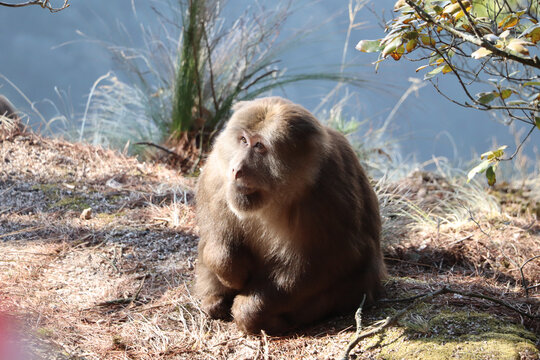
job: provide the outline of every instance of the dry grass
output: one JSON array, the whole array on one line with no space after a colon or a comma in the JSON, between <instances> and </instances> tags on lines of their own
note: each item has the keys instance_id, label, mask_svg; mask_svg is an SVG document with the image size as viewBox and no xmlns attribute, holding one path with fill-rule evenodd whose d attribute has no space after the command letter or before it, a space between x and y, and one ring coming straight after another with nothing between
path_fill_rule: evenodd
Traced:
<instances>
[{"instance_id":1,"label":"dry grass","mask_svg":"<svg viewBox=\"0 0 540 360\"><path fill-rule=\"evenodd\" d=\"M194 181L158 164L140 163L135 159L104 149L21 133L0 139L0 311L15 316L22 324L27 351L41 359L334 359L340 357L354 331L353 314L334 318L287 337L244 336L230 323L208 320L191 294L197 241L192 202ZM393 297L420 292L446 285L496 296L533 313L539 313L540 288L531 289L529 297L525 298L519 269L526 259L540 252L540 225L532 213L509 214L502 211L497 216L469 206L462 195L457 202L450 201L458 189L456 184L440 178L414 174L399 184L379 184L385 227L386 257L391 277L387 285L388 295ZM476 310L494 309L506 321L521 321L515 314L486 302L447 296L433 301L431 306ZM444 218L442 204L465 204L467 211L460 213L460 225L455 227L451 215ZM540 279L540 261L531 261L524 270L526 282L532 285ZM384 316L385 308L365 312L365 322L369 324ZM377 359L378 346L370 346L363 355ZM523 319L525 326L539 332L539 323ZM80 219L84 208L92 208L91 219ZM365 349L369 339L359 345Z\"/></svg>"}]
</instances>

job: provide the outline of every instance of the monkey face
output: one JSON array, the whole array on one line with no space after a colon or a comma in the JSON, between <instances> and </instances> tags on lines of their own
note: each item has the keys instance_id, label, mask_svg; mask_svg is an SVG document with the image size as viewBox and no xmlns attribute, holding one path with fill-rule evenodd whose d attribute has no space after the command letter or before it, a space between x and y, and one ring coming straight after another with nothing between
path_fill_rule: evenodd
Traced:
<instances>
[{"instance_id":1,"label":"monkey face","mask_svg":"<svg viewBox=\"0 0 540 360\"><path fill-rule=\"evenodd\" d=\"M235 213L253 211L262 208L275 185L274 175L272 175L270 163L273 156L271 145L268 141L258 134L253 134L244 129L235 129L231 138L233 140L230 146L234 149L231 157L229 161L227 197L230 206Z\"/></svg>"},{"instance_id":2,"label":"monkey face","mask_svg":"<svg viewBox=\"0 0 540 360\"><path fill-rule=\"evenodd\" d=\"M320 149L321 138L323 134L317 121L304 109L280 98L268 98L262 101L244 102L235 111L224 131L218 138L215 145L221 157L222 173L226 174L226 194L228 205L234 213L241 217L250 212L258 210L273 202L283 205L301 193L300 187L308 186L316 177L314 173L319 168L317 163L323 151L315 151L314 148Z\"/></svg>"}]
</instances>

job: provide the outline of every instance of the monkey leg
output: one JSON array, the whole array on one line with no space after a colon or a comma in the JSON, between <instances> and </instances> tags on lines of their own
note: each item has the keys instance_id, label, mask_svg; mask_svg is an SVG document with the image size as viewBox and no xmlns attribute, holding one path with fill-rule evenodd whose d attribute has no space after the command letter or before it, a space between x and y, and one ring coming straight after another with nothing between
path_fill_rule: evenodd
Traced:
<instances>
[{"instance_id":1,"label":"monkey leg","mask_svg":"<svg viewBox=\"0 0 540 360\"><path fill-rule=\"evenodd\" d=\"M286 331L291 327L289 322L285 317L275 313L267 301L260 294L252 293L250 294L240 294L235 297L232 307L232 314L235 322L240 330L246 333L258 333L263 330L270 334L279 334Z\"/></svg>"},{"instance_id":2,"label":"monkey leg","mask_svg":"<svg viewBox=\"0 0 540 360\"><path fill-rule=\"evenodd\" d=\"M197 274L196 291L202 300L202 310L211 317L211 318L229 320L231 319L231 308L234 298L238 291L227 287L226 287L210 269L200 262L197 268Z\"/></svg>"}]
</instances>

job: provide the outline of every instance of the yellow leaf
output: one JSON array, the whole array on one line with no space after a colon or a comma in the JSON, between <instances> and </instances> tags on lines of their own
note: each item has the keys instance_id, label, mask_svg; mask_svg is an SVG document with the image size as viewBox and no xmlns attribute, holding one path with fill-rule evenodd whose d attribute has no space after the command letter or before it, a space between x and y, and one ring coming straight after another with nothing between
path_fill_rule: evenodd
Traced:
<instances>
[{"instance_id":1,"label":"yellow leaf","mask_svg":"<svg viewBox=\"0 0 540 360\"><path fill-rule=\"evenodd\" d=\"M455 14L454 15L454 20L456 21L465 16L465 14L463 10L461 10ZM471 6L468 7L464 4L466 12L469 13L472 8Z\"/></svg>"},{"instance_id":2,"label":"yellow leaf","mask_svg":"<svg viewBox=\"0 0 540 360\"><path fill-rule=\"evenodd\" d=\"M466 15L464 14L463 10L461 10L454 15L454 20L458 20L464 16Z\"/></svg>"},{"instance_id":3,"label":"yellow leaf","mask_svg":"<svg viewBox=\"0 0 540 360\"><path fill-rule=\"evenodd\" d=\"M450 4L444 7L442 14L443 17L448 17L452 14L460 10L460 6L459 3L453 3L455 4Z\"/></svg>"},{"instance_id":4,"label":"yellow leaf","mask_svg":"<svg viewBox=\"0 0 540 360\"><path fill-rule=\"evenodd\" d=\"M532 43L525 41L521 39L512 39L506 46L506 48L516 52L523 55L529 55L529 50L524 46L532 45Z\"/></svg>"},{"instance_id":5,"label":"yellow leaf","mask_svg":"<svg viewBox=\"0 0 540 360\"><path fill-rule=\"evenodd\" d=\"M471 57L475 59L479 59L488 55L492 53L491 51L483 47L482 47L475 51L476 52L471 53Z\"/></svg>"},{"instance_id":6,"label":"yellow leaf","mask_svg":"<svg viewBox=\"0 0 540 360\"><path fill-rule=\"evenodd\" d=\"M402 56L405 50L403 46L404 45L400 45L395 51L390 54L392 58L396 61L398 61Z\"/></svg>"},{"instance_id":7,"label":"yellow leaf","mask_svg":"<svg viewBox=\"0 0 540 360\"><path fill-rule=\"evenodd\" d=\"M431 65L429 65L429 64L427 65L423 65L419 67L414 71L417 72L426 68Z\"/></svg>"},{"instance_id":8,"label":"yellow leaf","mask_svg":"<svg viewBox=\"0 0 540 360\"><path fill-rule=\"evenodd\" d=\"M445 74L453 71L451 67L449 65L445 65L442 70L442 73Z\"/></svg>"},{"instance_id":9,"label":"yellow leaf","mask_svg":"<svg viewBox=\"0 0 540 360\"><path fill-rule=\"evenodd\" d=\"M418 41L416 39L412 39L407 42L406 47L407 52L411 52L412 51L416 48Z\"/></svg>"},{"instance_id":10,"label":"yellow leaf","mask_svg":"<svg viewBox=\"0 0 540 360\"><path fill-rule=\"evenodd\" d=\"M428 36L422 36L421 39L422 43L427 46L435 46L436 42L435 39L432 38Z\"/></svg>"},{"instance_id":11,"label":"yellow leaf","mask_svg":"<svg viewBox=\"0 0 540 360\"><path fill-rule=\"evenodd\" d=\"M499 22L498 26L502 28L504 30L511 28L518 24L519 20L519 16L517 16L514 14L509 14Z\"/></svg>"},{"instance_id":12,"label":"yellow leaf","mask_svg":"<svg viewBox=\"0 0 540 360\"><path fill-rule=\"evenodd\" d=\"M529 34L528 35L530 39L531 42L535 44L539 41L540 41L540 27L536 28Z\"/></svg>"}]
</instances>

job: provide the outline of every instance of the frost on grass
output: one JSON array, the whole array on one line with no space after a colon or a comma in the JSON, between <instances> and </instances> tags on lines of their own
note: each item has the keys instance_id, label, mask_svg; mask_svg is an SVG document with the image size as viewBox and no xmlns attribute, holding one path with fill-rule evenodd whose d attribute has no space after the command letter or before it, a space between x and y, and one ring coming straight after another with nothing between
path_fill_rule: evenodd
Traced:
<instances>
[{"instance_id":1,"label":"frost on grass","mask_svg":"<svg viewBox=\"0 0 540 360\"><path fill-rule=\"evenodd\" d=\"M202 312L192 293L197 241L193 209L194 179L181 176L176 170L157 164L144 163L115 152L86 145L42 138L31 134L0 138L0 313L8 313L19 319L24 328L24 344L40 359L339 359L354 332L354 314L347 314L330 319L288 337L244 336L231 323L209 320ZM447 176L415 173L397 182L380 181L377 185L385 227L385 255L390 275L386 288L388 297L412 296L444 285L501 298L526 311L539 313L539 289L532 289L527 299L523 291L520 264L540 250L540 226L531 212L505 213L505 208L479 188L462 188ZM538 359L538 352L534 347L540 327L537 322L519 318L511 312L482 300L471 300L445 295L416 310L380 336L363 340L351 355L378 359L423 358L503 359L508 358ZM389 315L399 306L383 306L365 311L366 328ZM531 261L524 270L525 281L531 285L540 278L540 261ZM80 219L83 208L92 208L91 217ZM487 207L478 200L483 197L490 200Z\"/></svg>"}]
</instances>

